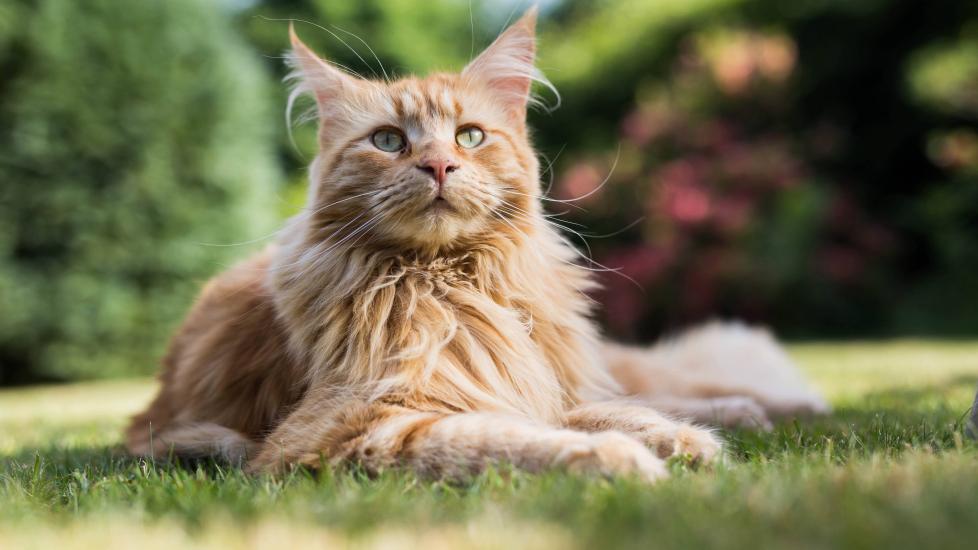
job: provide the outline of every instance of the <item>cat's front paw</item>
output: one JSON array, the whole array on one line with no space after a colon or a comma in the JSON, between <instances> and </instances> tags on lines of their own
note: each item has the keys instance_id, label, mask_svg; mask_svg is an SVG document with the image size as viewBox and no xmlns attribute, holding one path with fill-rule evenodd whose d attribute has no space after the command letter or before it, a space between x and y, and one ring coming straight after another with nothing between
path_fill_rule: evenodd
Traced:
<instances>
[{"instance_id":1,"label":"cat's front paw","mask_svg":"<svg viewBox=\"0 0 978 550\"><path fill-rule=\"evenodd\" d=\"M721 457L723 453L723 445L721 440L708 429L686 424L678 424L666 430L658 429L644 431L634 434L662 459L677 457L684 458L695 465L709 465Z\"/></svg>"},{"instance_id":2,"label":"cat's front paw","mask_svg":"<svg viewBox=\"0 0 978 550\"><path fill-rule=\"evenodd\" d=\"M599 474L606 477L636 477L649 484L669 476L665 462L657 457L638 441L622 433L616 432L604 432L589 435L586 440L568 447L557 457L557 462L573 472L595 474Z\"/></svg>"},{"instance_id":3,"label":"cat's front paw","mask_svg":"<svg viewBox=\"0 0 978 550\"><path fill-rule=\"evenodd\" d=\"M697 465L710 465L721 457L723 453L723 444L710 430L690 425L677 428L672 451L669 455L687 458Z\"/></svg>"}]
</instances>

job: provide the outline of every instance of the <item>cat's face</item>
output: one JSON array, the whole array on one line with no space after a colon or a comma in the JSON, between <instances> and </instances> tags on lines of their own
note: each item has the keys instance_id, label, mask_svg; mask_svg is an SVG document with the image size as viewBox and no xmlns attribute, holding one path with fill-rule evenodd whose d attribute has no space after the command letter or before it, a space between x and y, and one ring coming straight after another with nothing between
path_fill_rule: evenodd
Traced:
<instances>
[{"instance_id":1,"label":"cat's face","mask_svg":"<svg viewBox=\"0 0 978 550\"><path fill-rule=\"evenodd\" d=\"M294 58L301 75L300 90L316 96L320 121L320 155L314 166L310 208L316 213L317 223L332 230L332 239L347 238L416 248L442 248L500 232L519 231L537 214L538 164L527 137L525 119L530 83L536 73L533 67L533 13L518 21L460 74L438 74L423 78L407 78L392 82L363 80L343 73L320 59L293 36Z\"/></svg>"}]
</instances>

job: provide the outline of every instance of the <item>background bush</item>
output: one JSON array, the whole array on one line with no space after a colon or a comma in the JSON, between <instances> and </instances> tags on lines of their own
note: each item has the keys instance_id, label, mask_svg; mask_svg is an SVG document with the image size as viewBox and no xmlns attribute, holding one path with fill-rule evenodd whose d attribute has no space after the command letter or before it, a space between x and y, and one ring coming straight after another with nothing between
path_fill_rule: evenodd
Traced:
<instances>
[{"instance_id":1,"label":"background bush","mask_svg":"<svg viewBox=\"0 0 978 550\"><path fill-rule=\"evenodd\" d=\"M221 267L239 248L204 245L243 242L269 232L274 216L274 187L280 178L267 134L272 121L263 70L212 3L187 0L122 1L118 0L8 0L0 4L0 252L0 384L39 378L72 378L153 372L169 332L203 279Z\"/></svg>"},{"instance_id":2,"label":"background bush","mask_svg":"<svg viewBox=\"0 0 978 550\"><path fill-rule=\"evenodd\" d=\"M605 274L606 324L618 336L642 339L717 315L761 321L792 337L846 337L903 334L975 335L978 326L978 132L978 3L961 1L877 0L852 1L703 0L691 1L560 2L542 60L567 100L561 110L537 120L543 150L563 150L555 192L561 198L578 197L600 183L620 156L607 185L587 197L584 212L572 209L567 216L600 234L614 232L641 218L642 223L609 239L592 239L591 246L597 260L636 280L643 290L616 274Z\"/></svg>"}]
</instances>

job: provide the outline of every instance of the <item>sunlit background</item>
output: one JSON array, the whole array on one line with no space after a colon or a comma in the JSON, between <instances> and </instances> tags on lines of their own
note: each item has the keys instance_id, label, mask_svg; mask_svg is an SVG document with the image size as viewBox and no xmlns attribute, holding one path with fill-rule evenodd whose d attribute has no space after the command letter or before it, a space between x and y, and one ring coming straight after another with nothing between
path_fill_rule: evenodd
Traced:
<instances>
[{"instance_id":1,"label":"sunlit background","mask_svg":"<svg viewBox=\"0 0 978 550\"><path fill-rule=\"evenodd\" d=\"M769 324L783 337L806 340L911 335L976 336L978 326L978 2L874 0L553 0L541 3L539 64L562 94L560 109L531 115L554 220L596 265L605 266L602 323L617 338L644 342L706 318L740 318ZM206 278L271 241L278 223L302 205L305 167L316 149L310 124L287 130L283 60L289 18L303 39L328 58L368 77L459 68L527 7L528 2L447 0L276 1L140 0L0 0L0 384L153 373L169 334Z\"/></svg>"}]
</instances>

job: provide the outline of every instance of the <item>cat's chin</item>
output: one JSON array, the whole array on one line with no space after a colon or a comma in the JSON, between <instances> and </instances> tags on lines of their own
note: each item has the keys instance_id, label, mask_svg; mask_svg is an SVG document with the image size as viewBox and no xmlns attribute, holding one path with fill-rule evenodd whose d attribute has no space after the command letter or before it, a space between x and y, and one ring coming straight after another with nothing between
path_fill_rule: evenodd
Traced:
<instances>
[{"instance_id":1,"label":"cat's chin","mask_svg":"<svg viewBox=\"0 0 978 550\"><path fill-rule=\"evenodd\" d=\"M441 218L446 216L455 214L457 211L455 207L446 199L442 197L436 197L428 207L427 210L429 214L434 216L437 218Z\"/></svg>"},{"instance_id":2,"label":"cat's chin","mask_svg":"<svg viewBox=\"0 0 978 550\"><path fill-rule=\"evenodd\" d=\"M434 202L416 215L413 219L399 223L388 234L404 245L411 248L434 250L452 247L476 231L482 225L476 220L467 219L450 201L439 200Z\"/></svg>"}]
</instances>

